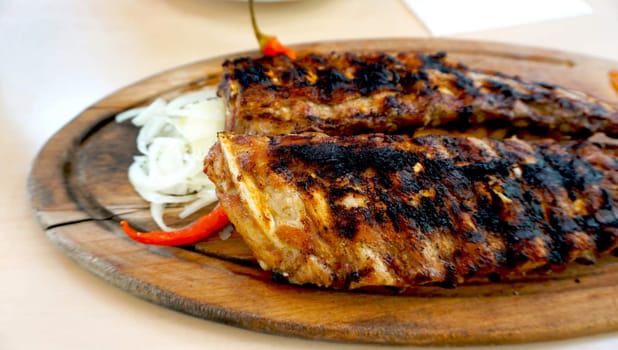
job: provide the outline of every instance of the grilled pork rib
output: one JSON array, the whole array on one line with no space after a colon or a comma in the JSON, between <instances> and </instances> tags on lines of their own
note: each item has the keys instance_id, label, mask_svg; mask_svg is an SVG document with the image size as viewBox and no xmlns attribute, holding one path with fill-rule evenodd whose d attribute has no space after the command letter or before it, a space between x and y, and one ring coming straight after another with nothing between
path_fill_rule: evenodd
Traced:
<instances>
[{"instance_id":1,"label":"grilled pork rib","mask_svg":"<svg viewBox=\"0 0 618 350\"><path fill-rule=\"evenodd\" d=\"M602 131L612 138L618 136L618 107L581 93L544 83L525 82L516 77L470 69L461 64L448 62L444 54L426 55L419 53L347 53L309 54L292 61L285 56L235 59L226 61L223 65L224 76L219 91L227 103L227 121L226 130L241 133L272 135L316 131L334 135L349 135L368 132L409 133L421 127L449 127L461 130L471 125L494 124L501 127L508 126L515 136L521 131L557 138L583 138Z\"/></svg>"},{"instance_id":2,"label":"grilled pork rib","mask_svg":"<svg viewBox=\"0 0 618 350\"><path fill-rule=\"evenodd\" d=\"M335 288L355 288L367 286L386 286L403 287L428 284L458 284L473 276L510 276L545 267L561 266L570 261L591 262L600 254L616 250L618 239L618 152L614 149L605 149L588 142L559 143L552 141L526 142L515 139L501 141L440 136L412 137L377 134L333 137L314 133L270 137L221 133L205 162L205 170L216 185L220 202L237 230L253 251L262 268L276 272L294 284L311 284Z\"/></svg>"}]
</instances>

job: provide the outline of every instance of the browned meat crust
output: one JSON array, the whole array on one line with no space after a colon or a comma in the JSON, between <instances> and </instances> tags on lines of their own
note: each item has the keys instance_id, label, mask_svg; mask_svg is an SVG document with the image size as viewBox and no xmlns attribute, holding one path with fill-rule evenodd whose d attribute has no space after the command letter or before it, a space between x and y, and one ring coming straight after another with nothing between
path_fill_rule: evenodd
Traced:
<instances>
[{"instance_id":1,"label":"browned meat crust","mask_svg":"<svg viewBox=\"0 0 618 350\"><path fill-rule=\"evenodd\" d=\"M597 132L603 132L612 137L618 136L618 114L617 107L581 93L544 83L525 82L516 77L470 69L461 64L448 62L444 53L429 55L418 53L334 53L323 55L309 54L292 61L285 56L235 59L226 61L223 66L224 76L219 92L227 101L227 130L242 133L270 135L316 131L334 135L348 135L368 132L407 133L424 126L463 129L477 124L508 126L515 135L523 131L558 138L583 138Z\"/></svg>"},{"instance_id":2,"label":"browned meat crust","mask_svg":"<svg viewBox=\"0 0 618 350\"><path fill-rule=\"evenodd\" d=\"M542 268L560 266L572 261L591 262L600 254L616 250L618 238L618 166L616 149L605 149L588 142L557 143L553 141L525 142L515 139L501 141L435 136L417 138L372 134L343 137L310 134L269 137L222 133L206 160L205 171L216 184L220 202L264 269L271 270L296 284L308 283L336 288L355 288L367 286L386 286L403 287L427 284L455 285L473 276L511 276Z\"/></svg>"}]
</instances>

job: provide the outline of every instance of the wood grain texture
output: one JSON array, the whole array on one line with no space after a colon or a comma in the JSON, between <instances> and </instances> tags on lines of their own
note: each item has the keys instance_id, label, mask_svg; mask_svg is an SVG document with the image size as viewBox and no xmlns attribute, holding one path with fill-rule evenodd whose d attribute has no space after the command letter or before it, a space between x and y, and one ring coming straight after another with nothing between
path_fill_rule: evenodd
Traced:
<instances>
[{"instance_id":1,"label":"wood grain texture","mask_svg":"<svg viewBox=\"0 0 618 350\"><path fill-rule=\"evenodd\" d=\"M563 273L536 276L500 283L475 282L453 289L418 287L402 295L381 291L342 292L293 286L273 281L270 275L256 267L246 246L236 235L224 242L216 238L192 248L152 247L132 242L124 236L118 225L120 218L129 220L141 229L154 229L146 204L133 190L127 179L126 170L136 152L135 143L136 129L128 124L116 124L113 118L118 112L147 103L157 97L172 97L188 89L217 84L223 57L217 57L164 72L113 93L81 113L50 140L34 161L28 184L34 211L48 237L81 266L122 289L157 304L210 320L259 331L283 335L340 341L427 345L510 343L557 339L618 330L618 258L603 258L595 266L574 266ZM446 40L398 39L317 43L296 46L296 50L396 50L447 51L450 57L473 67L495 69L527 79L545 81L584 91L613 102L618 98L608 79L608 70L618 68L618 63L589 57L542 49L491 43Z\"/></svg>"}]
</instances>

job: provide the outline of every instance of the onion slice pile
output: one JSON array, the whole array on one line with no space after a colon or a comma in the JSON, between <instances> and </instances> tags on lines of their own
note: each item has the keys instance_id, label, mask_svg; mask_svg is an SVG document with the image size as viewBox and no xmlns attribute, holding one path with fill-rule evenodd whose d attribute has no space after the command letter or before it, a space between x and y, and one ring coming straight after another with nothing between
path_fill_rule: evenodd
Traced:
<instances>
[{"instance_id":1,"label":"onion slice pile","mask_svg":"<svg viewBox=\"0 0 618 350\"><path fill-rule=\"evenodd\" d=\"M129 181L140 195L149 202L152 217L162 230L170 231L175 229L166 225L163 218L163 213L166 206L172 204L184 204L184 206L178 217L184 218L217 201L214 185L203 172L203 161L211 146L215 143L217 132L224 129L225 110L223 100L216 96L216 89L211 88L184 94L168 102L162 99L157 99L148 106L131 109L116 115L116 122L121 123L129 120L140 128L137 138L137 148L141 154L134 157L128 171Z\"/></svg>"}]
</instances>

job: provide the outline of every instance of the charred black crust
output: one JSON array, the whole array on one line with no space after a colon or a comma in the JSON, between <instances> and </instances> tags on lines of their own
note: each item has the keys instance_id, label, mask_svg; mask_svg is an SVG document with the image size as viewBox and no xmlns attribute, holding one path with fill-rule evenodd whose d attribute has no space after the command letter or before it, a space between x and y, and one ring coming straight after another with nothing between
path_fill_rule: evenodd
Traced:
<instances>
[{"instance_id":1,"label":"charred black crust","mask_svg":"<svg viewBox=\"0 0 618 350\"><path fill-rule=\"evenodd\" d=\"M276 283L283 284L288 283L288 281L286 277L281 273L277 271L272 271L272 281Z\"/></svg>"},{"instance_id":2,"label":"charred black crust","mask_svg":"<svg viewBox=\"0 0 618 350\"><path fill-rule=\"evenodd\" d=\"M489 151L463 139L448 137L426 137L413 140L404 136L375 134L345 138L328 139L308 137L302 142L288 143L284 137L270 139L270 168L295 185L301 193L323 192L336 220L322 231L334 232L345 243L355 243L366 226L393 228L400 241L429 244L445 233L469 246L488 246L488 240L500 241L504 247L491 252L487 262L500 272L516 269L528 262L561 265L575 259L581 262L592 261L576 255L583 250L574 239L584 233L595 248L594 253L617 252L618 226L615 175L590 163L580 156L584 143L533 142L525 151L514 141L486 141ZM261 119L278 123L274 100L333 105L360 97L376 95L370 112L360 112L355 107L345 118L345 127L341 129L341 121L314 110L304 116L313 131L348 134L413 131L428 122L425 117L435 118L439 126L464 130L474 124L524 129L531 134L559 133L574 138L584 138L597 131L604 131L611 136L617 134L616 112L585 97L572 99L562 88L542 82L529 83L515 76L477 71L447 61L445 52L433 54L354 54L308 55L292 61L284 57L244 58L226 62L221 90L229 98L226 82L236 82L241 92L254 97L263 109L244 111L244 120ZM466 254L460 246L452 260L444 260L445 274L440 277L444 286L455 286L460 279L483 271L483 265L461 263ZM346 271L333 277L335 285L347 288L371 271ZM368 207L347 207L344 198L351 193L367 197ZM414 277L413 284L431 283L437 277L426 271ZM516 105L524 103L528 115L513 117ZM388 255L384 260L391 269L398 270L397 258ZM573 210L577 201L585 203L583 210ZM415 116L404 123L396 116ZM472 224L463 226L461 217L468 218ZM415 145L405 149L400 144ZM553 119L552 111L561 116Z\"/></svg>"},{"instance_id":3,"label":"charred black crust","mask_svg":"<svg viewBox=\"0 0 618 350\"><path fill-rule=\"evenodd\" d=\"M366 96L377 90L384 89L395 91L401 91L402 87L400 83L400 76L396 69L390 69L387 64L392 57L385 55L384 60L380 60L376 62L355 62L358 68L357 69L352 83L357 86L361 95Z\"/></svg>"},{"instance_id":4,"label":"charred black crust","mask_svg":"<svg viewBox=\"0 0 618 350\"><path fill-rule=\"evenodd\" d=\"M224 62L224 75L218 94L230 98L230 86L234 81L240 89L238 97L251 90L252 99L269 99L273 101L291 101L332 105L364 97L371 97L383 93L388 95L375 112L357 112L343 130L330 119L337 119L329 115L293 115L298 119L314 117L306 122L286 124L290 132L320 131L332 134L352 134L369 131L390 133L401 129L422 127L426 121L423 117L432 109L437 109L431 124L462 129L474 124L486 125L495 120L503 120L514 129L522 129L527 133L537 135L557 131L550 136L560 138L560 133L580 140L598 132L604 132L611 137L618 137L618 111L586 96L573 97L560 87L544 82L525 82L517 76L471 69L462 64L449 61L445 52L430 54L415 52L390 53L378 52L371 53L333 52L325 54L308 54L293 61L285 56L235 59ZM256 114L276 124L282 122L276 116L280 113L265 104L263 112L251 111L237 112L236 118L254 118ZM516 103L526 105L526 115L518 115Z\"/></svg>"},{"instance_id":5,"label":"charred black crust","mask_svg":"<svg viewBox=\"0 0 618 350\"><path fill-rule=\"evenodd\" d=\"M235 69L233 73L231 78L238 81L244 89L245 89L252 84L263 84L270 83L269 79L262 68L258 66L254 66L243 70L239 69Z\"/></svg>"},{"instance_id":6,"label":"charred black crust","mask_svg":"<svg viewBox=\"0 0 618 350\"><path fill-rule=\"evenodd\" d=\"M617 207L611 192L602 186L604 174L578 155L579 143L566 144L550 143L532 144L531 150L526 152L510 141L486 141L495 153L494 157L484 153L464 138L433 136L414 139L392 135L366 135L364 139L340 137L324 139L307 137L306 141L288 144L275 137L271 143L271 168L278 173L292 172L300 192L322 186L332 211L337 219L337 229L342 239L355 240L360 223L388 223L402 235L413 234L418 240L428 239L438 232L459 232L463 241L471 243L482 243L488 235L500 237L505 244L505 252L496 252L495 259L498 265L512 269L531 259L539 259L522 248L539 237L546 243L547 254L544 258L548 264L560 265L568 261L575 248L567 236L575 232L584 232L595 239L598 253L615 246L617 238L613 233L618 228ZM573 201L579 197L587 203L601 203L586 215L571 217L562 208L573 204L560 201ZM349 192L367 196L375 205L359 208L346 208L337 203ZM463 230L459 218L462 213L473 218L476 230ZM402 148L399 144L409 143L423 146L411 150ZM438 156L435 150L438 146L447 151L449 156ZM521 168L521 177L514 176L513 167ZM452 279L446 279L445 283L455 283L455 274ZM429 195L418 195L424 190L431 191ZM414 167L420 165L423 169L415 173ZM407 199L414 195L418 200L411 202ZM513 211L513 206L521 206L520 211ZM369 169L371 177L364 177ZM313 169L310 174L303 169ZM504 197L512 202L505 202Z\"/></svg>"},{"instance_id":7,"label":"charred black crust","mask_svg":"<svg viewBox=\"0 0 618 350\"><path fill-rule=\"evenodd\" d=\"M282 85L288 88L310 87L310 94L322 102L332 100L336 94L348 94L356 92L363 97L383 90L396 91L405 91L418 90L414 86L418 81L428 83L429 77L425 69L447 68L445 64L440 65L441 59L431 58L440 56L420 56L426 60L426 66L411 70L393 56L385 53L381 53L370 57L350 53L346 53L343 58L346 67L351 67L354 73L352 77L346 76L340 65L331 60L339 59L336 55L332 56L322 56L313 54L301 57L296 63L283 58L276 57L250 58L241 58L223 63L224 68L227 72L224 77L224 81L234 80L238 82L243 90L256 86L270 89L274 86ZM277 84L265 73L273 69L275 63L285 67L278 70L276 75L283 81ZM309 68L317 77L314 82L308 82Z\"/></svg>"}]
</instances>

